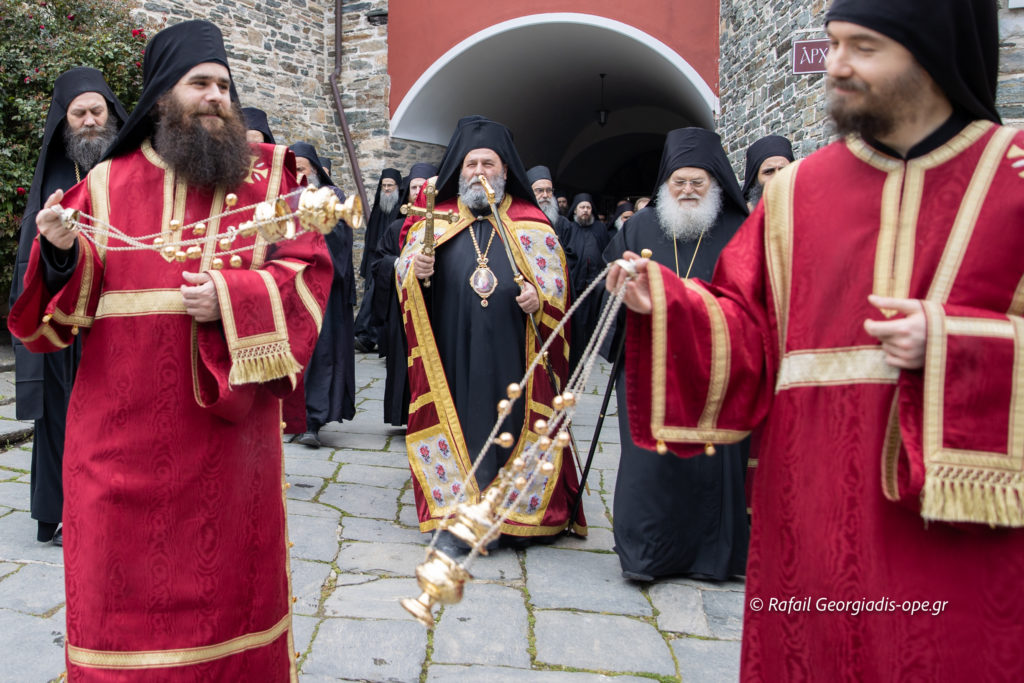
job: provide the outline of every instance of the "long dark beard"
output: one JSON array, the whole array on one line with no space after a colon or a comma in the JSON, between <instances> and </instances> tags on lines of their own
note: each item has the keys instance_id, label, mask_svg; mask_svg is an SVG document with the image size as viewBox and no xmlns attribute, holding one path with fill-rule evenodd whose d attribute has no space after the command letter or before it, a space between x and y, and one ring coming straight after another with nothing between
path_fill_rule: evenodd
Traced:
<instances>
[{"instance_id":1,"label":"long dark beard","mask_svg":"<svg viewBox=\"0 0 1024 683\"><path fill-rule=\"evenodd\" d=\"M230 189L235 187L245 180L249 173L253 151L246 139L246 131L238 105L233 102L230 111L220 113L223 123L222 129L212 132L207 130L193 112L187 112L172 94L168 93L159 100L156 108L158 113L153 140L154 147L159 155L190 185L208 188L223 186Z\"/></svg>"},{"instance_id":2,"label":"long dark beard","mask_svg":"<svg viewBox=\"0 0 1024 683\"><path fill-rule=\"evenodd\" d=\"M115 138L119 124L117 118L111 113L103 126L98 128L81 128L77 131L73 131L69 126L65 125L64 130L64 139L66 154L69 159L77 164L83 174L92 168L100 159L103 153Z\"/></svg>"}]
</instances>

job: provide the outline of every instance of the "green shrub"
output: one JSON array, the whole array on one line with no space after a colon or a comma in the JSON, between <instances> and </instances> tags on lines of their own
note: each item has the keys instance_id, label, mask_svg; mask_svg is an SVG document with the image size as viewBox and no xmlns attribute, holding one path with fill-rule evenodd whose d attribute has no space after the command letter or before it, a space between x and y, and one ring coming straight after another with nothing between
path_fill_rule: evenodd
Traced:
<instances>
[{"instance_id":1,"label":"green shrub","mask_svg":"<svg viewBox=\"0 0 1024 683\"><path fill-rule=\"evenodd\" d=\"M135 4L127 0L51 0L32 2L5 0L0 6L0 284L0 291L6 292L12 276L20 223L41 145L45 121L55 79L63 72L75 66L90 66L100 70L127 110L131 111L141 92L143 55L147 37L158 28L144 24L130 16ZM1 304L6 309L6 295Z\"/></svg>"}]
</instances>

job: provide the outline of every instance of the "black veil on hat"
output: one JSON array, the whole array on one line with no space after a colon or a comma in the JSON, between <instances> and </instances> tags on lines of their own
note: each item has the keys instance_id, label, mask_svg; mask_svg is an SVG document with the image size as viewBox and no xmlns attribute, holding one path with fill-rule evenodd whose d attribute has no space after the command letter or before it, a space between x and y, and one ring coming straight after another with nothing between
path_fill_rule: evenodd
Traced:
<instances>
[{"instance_id":1,"label":"black veil on hat","mask_svg":"<svg viewBox=\"0 0 1024 683\"><path fill-rule=\"evenodd\" d=\"M538 165L531 168L527 171L527 178L531 188L534 183L542 179L552 181L553 179L550 171L548 167L542 165Z\"/></svg>"},{"instance_id":2,"label":"black veil on hat","mask_svg":"<svg viewBox=\"0 0 1024 683\"><path fill-rule=\"evenodd\" d=\"M253 107L246 107L241 110L248 130L256 130L262 133L265 143L276 144L274 137L270 128L267 115L263 110Z\"/></svg>"},{"instance_id":3,"label":"black veil on hat","mask_svg":"<svg viewBox=\"0 0 1024 683\"><path fill-rule=\"evenodd\" d=\"M334 184L326 170L325 170L315 149L311 144L304 142L296 142L288 147L294 153L296 157L301 157L309 161L317 173L321 186L333 186Z\"/></svg>"},{"instance_id":4,"label":"black veil on hat","mask_svg":"<svg viewBox=\"0 0 1024 683\"><path fill-rule=\"evenodd\" d=\"M472 115L460 119L440 164L437 185L437 200L442 201L457 196L459 179L464 158L472 150L482 148L490 149L496 152L508 168L505 194L536 204L534 194L528 181L525 168L514 145L512 134L506 126L479 115Z\"/></svg>"},{"instance_id":5,"label":"black veil on hat","mask_svg":"<svg viewBox=\"0 0 1024 683\"><path fill-rule=\"evenodd\" d=\"M116 116L122 125L129 117L123 106L106 82L102 72L90 67L75 67L61 74L55 81L49 109L47 113L41 147L21 224L18 252L16 257L15 274L10 296L11 306L22 290L23 283L21 277L28 262L32 243L36 235L35 217L49 196L58 188L64 189L72 187L77 182L74 162L67 157L63 137L66 124L67 109L75 98L86 92L97 92L107 101L108 116ZM85 169L81 169L84 178Z\"/></svg>"},{"instance_id":6,"label":"black veil on hat","mask_svg":"<svg viewBox=\"0 0 1024 683\"><path fill-rule=\"evenodd\" d=\"M667 134L660 163L657 183L651 198L651 205L657 205L658 191L675 170L684 167L693 167L702 168L714 177L722 188L725 201L731 201L744 214L748 213L738 182L722 146L720 136L716 133L699 127L688 127L672 130Z\"/></svg>"},{"instance_id":7,"label":"black veil on hat","mask_svg":"<svg viewBox=\"0 0 1024 683\"><path fill-rule=\"evenodd\" d=\"M138 147L153 132L153 120L150 114L160 97L173 88L186 73L198 64L212 62L221 64L230 70L221 32L217 26L206 20L192 20L176 24L160 31L149 40L145 49L143 90L140 99L105 156L107 158L124 154ZM231 100L238 103L238 97L232 80L231 89Z\"/></svg>"},{"instance_id":8,"label":"black veil on hat","mask_svg":"<svg viewBox=\"0 0 1024 683\"><path fill-rule=\"evenodd\" d=\"M26 213L39 211L48 196L58 187L67 188L75 184L74 164L66 155L63 140L67 110L73 100L85 92L97 92L106 100L109 114L117 117L122 125L127 121L128 115L123 106L106 82L102 72L90 67L75 67L57 77L46 119L40 154L38 158L26 207ZM51 143L54 139L58 142L51 148Z\"/></svg>"},{"instance_id":9,"label":"black veil on hat","mask_svg":"<svg viewBox=\"0 0 1024 683\"><path fill-rule=\"evenodd\" d=\"M975 118L1001 122L995 106L995 96L998 72L998 20L996 0L834 0L826 15L825 22L845 21L877 31L903 45L929 74L955 107Z\"/></svg>"},{"instance_id":10,"label":"black veil on hat","mask_svg":"<svg viewBox=\"0 0 1024 683\"><path fill-rule=\"evenodd\" d=\"M592 209L592 213L596 222L597 208L592 197L589 193L577 193L573 198L569 206L568 215L571 220L575 220L574 216L577 206L582 202L590 202Z\"/></svg>"},{"instance_id":11,"label":"black veil on hat","mask_svg":"<svg viewBox=\"0 0 1024 683\"><path fill-rule=\"evenodd\" d=\"M408 194L412 179L428 179L437 175L438 171L437 167L431 164L423 162L416 162L410 169L409 173L403 179L400 185L400 203L404 204L409 201L415 201L415 197L409 200Z\"/></svg>"},{"instance_id":12,"label":"black veil on hat","mask_svg":"<svg viewBox=\"0 0 1024 683\"><path fill-rule=\"evenodd\" d=\"M759 139L750 145L746 152L746 158L744 182L741 193L744 198L757 181L760 167L767 159L776 156L786 157L790 162L794 161L792 145L787 138L777 135L768 135Z\"/></svg>"}]
</instances>

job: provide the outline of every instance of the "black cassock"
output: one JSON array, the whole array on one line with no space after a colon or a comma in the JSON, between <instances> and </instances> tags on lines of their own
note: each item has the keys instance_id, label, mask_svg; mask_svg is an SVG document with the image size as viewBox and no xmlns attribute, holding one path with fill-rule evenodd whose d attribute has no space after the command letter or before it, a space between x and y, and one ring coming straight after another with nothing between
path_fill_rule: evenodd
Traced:
<instances>
[{"instance_id":1,"label":"black cassock","mask_svg":"<svg viewBox=\"0 0 1024 683\"><path fill-rule=\"evenodd\" d=\"M387 358L383 410L384 422L397 427L407 424L410 398L407 365L407 344L395 279L395 259L400 255L399 237L405 217L395 220L382 231L377 249L378 258L374 266L372 291L374 297L373 308L374 314L383 313L383 318L378 326L381 331L378 341L379 356Z\"/></svg>"},{"instance_id":2,"label":"black cassock","mask_svg":"<svg viewBox=\"0 0 1024 683\"><path fill-rule=\"evenodd\" d=\"M570 283L571 301L575 302L604 267L600 246L590 231L567 219L560 216L555 227L556 234L566 252ZM595 293L582 303L573 316L571 322L569 369L570 374L575 370L583 351L595 328L601 308L601 293Z\"/></svg>"},{"instance_id":3,"label":"black cassock","mask_svg":"<svg viewBox=\"0 0 1024 683\"><path fill-rule=\"evenodd\" d=\"M749 438L736 445L715 445L716 454L682 458L640 448L631 440L625 396L625 369L621 368L616 379L621 451L613 504L615 548L623 571L651 577L685 574L720 580L745 573L749 531L745 500L744 479L749 451ZM640 254L642 249L650 249L654 260L675 271L678 256L678 273L685 276L698 240L674 243L661 231L655 207L646 207L627 221L605 250L605 259L611 262L627 250ZM702 240L689 275L710 282L718 256L746 216L726 201L716 226Z\"/></svg>"},{"instance_id":4,"label":"black cassock","mask_svg":"<svg viewBox=\"0 0 1024 683\"><path fill-rule=\"evenodd\" d=\"M307 430L315 431L328 422L352 419L355 415L354 344L352 303L355 295L354 271L352 261L352 229L343 221L339 221L334 230L324 237L334 266L334 275L319 337L304 376ZM336 188L332 188L343 201L345 195Z\"/></svg>"},{"instance_id":5,"label":"black cassock","mask_svg":"<svg viewBox=\"0 0 1024 683\"><path fill-rule=\"evenodd\" d=\"M49 541L62 519L63 502L62 465L67 409L81 354L80 338L76 337L70 347L53 353L37 354L29 352L19 340L13 339L15 358L16 417L20 420L35 420L30 483L30 515L40 523L38 541ZM35 219L49 195L58 189L67 190L77 183L75 164L66 156L63 136L66 125L66 112L71 102L83 92L98 92L107 100L109 116L115 116L122 124L129 117L98 70L88 67L76 67L59 76L55 82L51 103L47 116L41 148L20 229L20 237L9 301L11 307L23 290L23 281L33 243L37 234ZM89 169L79 169L79 174L83 179Z\"/></svg>"},{"instance_id":6,"label":"black cassock","mask_svg":"<svg viewBox=\"0 0 1024 683\"><path fill-rule=\"evenodd\" d=\"M526 316L515 300L520 292L499 235L495 234L491 247L487 250L493 227L489 221L479 220L436 250L435 270L430 287L423 290L435 340L470 456L474 460L484 444L497 418L496 404L505 397L508 385L521 380L526 368L525 352ZM477 257L469 230L474 230L481 253L487 252L488 266L498 280L497 288L489 298L487 308L480 305L481 299L470 286L469 278L477 266ZM481 489L489 485L512 451L492 444L475 475ZM523 424L525 401L513 402L512 411L503 424L503 430L518 434Z\"/></svg>"}]
</instances>

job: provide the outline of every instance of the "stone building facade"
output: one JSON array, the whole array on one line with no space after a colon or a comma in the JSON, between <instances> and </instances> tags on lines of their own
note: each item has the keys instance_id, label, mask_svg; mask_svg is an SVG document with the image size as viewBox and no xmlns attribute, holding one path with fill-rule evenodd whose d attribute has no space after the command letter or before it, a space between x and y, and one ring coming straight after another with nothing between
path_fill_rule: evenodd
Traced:
<instances>
[{"instance_id":1,"label":"stone building facade","mask_svg":"<svg viewBox=\"0 0 1024 683\"><path fill-rule=\"evenodd\" d=\"M805 156L829 141L832 137L825 115L823 74L793 75L791 61L793 41L825 37L824 18L829 2L821 0L751 2L747 0L721 0L721 36L720 87L721 109L718 127L735 169L742 175L745 148L756 139L770 133L783 135L793 140L796 156ZM1005 124L1024 126L1024 9L1007 9L1007 0L1000 0L1000 73L997 105Z\"/></svg>"},{"instance_id":2,"label":"stone building facade","mask_svg":"<svg viewBox=\"0 0 1024 683\"><path fill-rule=\"evenodd\" d=\"M333 178L345 191L354 193L356 186L330 84L335 65L335 1L322 0L141 0L139 12L158 24L207 17L223 28L242 103L266 110L278 142L305 140L333 161ZM830 138L824 111L823 75L792 75L790 51L794 40L824 37L823 20L828 0L764 0L720 0L720 57L717 83L720 108L716 127L738 173L742 175L743 151L751 141L769 132L785 135L794 141L797 154L804 157ZM367 196L371 201L381 169L392 166L404 171L415 161L439 162L443 147L390 137L388 50L388 0L341 0L342 50L338 79L341 97ZM1007 0L1000 0L1001 70L998 104L1006 123L1024 125L1024 9L1007 9ZM356 233L356 261L361 257L361 234Z\"/></svg>"}]
</instances>

